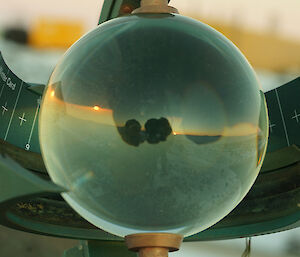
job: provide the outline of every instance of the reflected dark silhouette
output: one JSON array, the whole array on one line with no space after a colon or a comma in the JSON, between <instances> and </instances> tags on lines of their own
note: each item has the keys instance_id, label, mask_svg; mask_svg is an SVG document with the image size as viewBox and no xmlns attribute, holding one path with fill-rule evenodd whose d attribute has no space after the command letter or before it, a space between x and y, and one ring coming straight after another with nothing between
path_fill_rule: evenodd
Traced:
<instances>
[{"instance_id":1,"label":"reflected dark silhouette","mask_svg":"<svg viewBox=\"0 0 300 257\"><path fill-rule=\"evenodd\" d=\"M186 135L187 138L193 142L197 144L205 144L212 143L219 140L222 136L221 135L219 136L204 136L190 135Z\"/></svg>"},{"instance_id":2,"label":"reflected dark silhouette","mask_svg":"<svg viewBox=\"0 0 300 257\"><path fill-rule=\"evenodd\" d=\"M147 121L145 125L145 129L147 134L147 142L151 144L156 144L162 141L166 141L167 137L172 133L172 129L169 122L166 118L162 118L158 119L151 119Z\"/></svg>"},{"instance_id":3,"label":"reflected dark silhouette","mask_svg":"<svg viewBox=\"0 0 300 257\"><path fill-rule=\"evenodd\" d=\"M142 131L142 128L140 124L137 120L133 119L127 121L124 127L118 127L118 130L123 140L130 145L134 146L138 146L146 140L151 144L157 144L161 142L166 141L167 137L172 133L172 129L169 122L166 118L161 118L159 119L149 119L145 124L145 131Z\"/></svg>"},{"instance_id":4,"label":"reflected dark silhouette","mask_svg":"<svg viewBox=\"0 0 300 257\"><path fill-rule=\"evenodd\" d=\"M118 130L123 140L130 145L135 146L139 146L139 144L143 142L141 132L141 126L139 122L134 119L132 119L127 121L124 127L118 127Z\"/></svg>"}]
</instances>

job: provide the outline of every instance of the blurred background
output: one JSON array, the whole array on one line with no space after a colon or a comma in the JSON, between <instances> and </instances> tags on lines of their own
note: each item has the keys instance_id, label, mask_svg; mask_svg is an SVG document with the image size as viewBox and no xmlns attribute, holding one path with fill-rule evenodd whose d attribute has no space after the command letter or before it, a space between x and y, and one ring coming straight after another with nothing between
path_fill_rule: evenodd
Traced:
<instances>
[{"instance_id":1,"label":"blurred background","mask_svg":"<svg viewBox=\"0 0 300 257\"><path fill-rule=\"evenodd\" d=\"M272 89L300 76L300 13L300 0L205 0L172 0L171 4L179 9L181 14L195 18L210 25L224 34L237 45L255 68L264 91ZM0 2L0 49L8 65L21 79L31 83L42 83L46 84L53 69L60 58L68 48L85 33L96 27L104 0L43 0L12 0ZM51 238L23 233L2 227L0 227L0 257L13 257L17 256L30 257L60 257L64 250L77 245L78 241ZM300 256L300 228L280 233L252 238L252 257L291 257ZM172 257L188 256L193 257L240 257L245 247L245 239L237 239L227 241L192 243L185 243L181 251L170 255Z\"/></svg>"}]
</instances>

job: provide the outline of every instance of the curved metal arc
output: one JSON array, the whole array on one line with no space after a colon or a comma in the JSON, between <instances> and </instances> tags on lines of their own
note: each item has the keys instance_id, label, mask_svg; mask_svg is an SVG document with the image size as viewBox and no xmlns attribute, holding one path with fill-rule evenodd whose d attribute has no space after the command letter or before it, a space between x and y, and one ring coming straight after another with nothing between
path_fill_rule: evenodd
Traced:
<instances>
[{"instance_id":1,"label":"curved metal arc","mask_svg":"<svg viewBox=\"0 0 300 257\"><path fill-rule=\"evenodd\" d=\"M0 203L2 203L16 198L30 196L37 194L46 193L61 193L66 191L65 189L53 183L54 182L44 180L27 170L22 167L16 162L8 157L0 154L0 186L1 190L0 199Z\"/></svg>"},{"instance_id":2,"label":"curved metal arc","mask_svg":"<svg viewBox=\"0 0 300 257\"><path fill-rule=\"evenodd\" d=\"M300 218L300 211L297 205L297 200L300 195L299 178L300 163L274 172L262 173L254 187L240 205L229 215L219 223L205 231L191 237L185 239L185 241L193 241L216 240L250 236L280 231L298 227ZM122 241L123 239L110 234L99 229L87 222L74 212L59 196L60 190L55 190L51 193L43 192L39 189L40 193L31 195L20 196L10 200L0 203L0 221L2 225L29 232L34 233L52 236L80 239L109 240Z\"/></svg>"}]
</instances>

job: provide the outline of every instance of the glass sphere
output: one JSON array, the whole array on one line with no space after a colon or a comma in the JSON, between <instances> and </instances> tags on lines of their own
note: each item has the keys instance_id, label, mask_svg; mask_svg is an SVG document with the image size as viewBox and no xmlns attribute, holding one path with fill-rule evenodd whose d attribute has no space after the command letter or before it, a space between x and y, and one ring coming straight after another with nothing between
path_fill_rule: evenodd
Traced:
<instances>
[{"instance_id":1,"label":"glass sphere","mask_svg":"<svg viewBox=\"0 0 300 257\"><path fill-rule=\"evenodd\" d=\"M62 196L80 215L96 226L113 234L123 236L134 233L155 232L177 233L186 236L199 232L213 225L229 213L244 197L256 179L264 157L268 134L268 124L265 100L254 71L239 50L224 36L205 24L183 16L170 14L140 14L114 19L103 24L84 36L68 50L53 72L44 96L40 118L40 139L43 157L48 171L53 181L69 190Z\"/></svg>"}]
</instances>

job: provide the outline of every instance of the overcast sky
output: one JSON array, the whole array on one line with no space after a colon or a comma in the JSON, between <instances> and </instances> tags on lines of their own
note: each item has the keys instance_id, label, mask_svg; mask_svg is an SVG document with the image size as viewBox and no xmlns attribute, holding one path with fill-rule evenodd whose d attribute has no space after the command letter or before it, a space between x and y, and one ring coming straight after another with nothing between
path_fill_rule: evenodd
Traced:
<instances>
[{"instance_id":1,"label":"overcast sky","mask_svg":"<svg viewBox=\"0 0 300 257\"><path fill-rule=\"evenodd\" d=\"M205 0L172 0L171 4L179 9L182 14L196 16L200 18L224 21L227 23L233 23L237 21L242 26L263 31L270 30L276 30L280 35L291 38L296 38L300 41L300 0ZM7 1L1 0L0 13L0 26L9 23L18 23L29 24L41 16L80 20L86 25L86 29L91 29L97 22L103 0L11 0Z\"/></svg>"}]
</instances>

